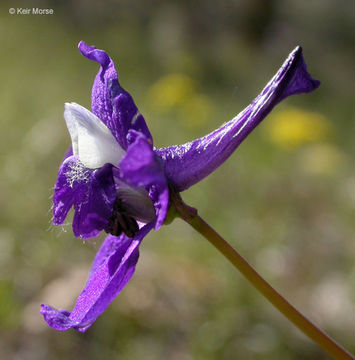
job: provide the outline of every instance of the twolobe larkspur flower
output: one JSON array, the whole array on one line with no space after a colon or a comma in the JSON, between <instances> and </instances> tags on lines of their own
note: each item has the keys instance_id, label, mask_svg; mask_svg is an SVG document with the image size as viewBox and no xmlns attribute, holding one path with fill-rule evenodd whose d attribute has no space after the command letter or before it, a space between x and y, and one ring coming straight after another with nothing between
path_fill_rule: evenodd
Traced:
<instances>
[{"instance_id":1,"label":"twolobe larkspur flower","mask_svg":"<svg viewBox=\"0 0 355 360\"><path fill-rule=\"evenodd\" d=\"M300 46L295 48L275 75L257 97L236 117L208 135L185 144L163 148L154 148L152 137L143 117L138 110L130 94L121 87L113 62L106 52L80 42L79 50L87 58L100 64L100 69L94 81L92 92L92 112L75 103L66 103L64 117L71 137L72 145L60 167L54 190L53 203L53 221L56 226L63 223L71 207L74 207L73 227L74 235L85 239L96 236L103 230L109 234L96 255L87 282L72 311L57 310L47 305L42 305L42 314L49 325L56 330L76 329L85 332L122 289L133 275L139 254L139 244L151 229L159 230L165 220L169 206L169 195L171 191L177 193L187 189L211 173L227 159L247 136L265 117L277 103L291 95L311 92L320 84L308 74Z\"/></svg>"}]
</instances>

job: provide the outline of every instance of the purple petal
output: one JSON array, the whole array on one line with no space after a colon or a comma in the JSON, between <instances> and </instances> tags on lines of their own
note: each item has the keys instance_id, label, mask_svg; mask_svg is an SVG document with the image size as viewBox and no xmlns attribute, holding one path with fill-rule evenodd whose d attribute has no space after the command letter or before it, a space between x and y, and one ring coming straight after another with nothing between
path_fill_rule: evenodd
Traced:
<instances>
[{"instance_id":1,"label":"purple petal","mask_svg":"<svg viewBox=\"0 0 355 360\"><path fill-rule=\"evenodd\" d=\"M307 71L300 46L296 47L294 51L290 54L280 69L255 100L236 117L222 126L218 129L204 137L183 145L169 147L156 150L157 155L163 159L166 176L178 192L185 190L211 173L225 161L256 126L265 118L275 105L285 98L291 95L311 92L319 86L319 81L312 79Z\"/></svg>"},{"instance_id":2,"label":"purple petal","mask_svg":"<svg viewBox=\"0 0 355 360\"><path fill-rule=\"evenodd\" d=\"M95 61L101 65L100 69L94 81L92 92L92 111L98 118L106 124L123 149L127 148L126 136L129 129L133 129L142 132L146 137L152 141L153 140L143 117L139 112L130 94L121 87L118 81L118 76L114 64L112 60L105 51L97 49L93 46L89 46L81 40L78 47L81 53L88 59Z\"/></svg>"},{"instance_id":3,"label":"purple petal","mask_svg":"<svg viewBox=\"0 0 355 360\"><path fill-rule=\"evenodd\" d=\"M122 179L134 186L139 187L144 187L149 189L149 196L153 202L157 218L155 229L158 230L164 221L167 213L169 202L169 193L166 178L161 165L160 160L155 154L151 144L147 138L142 134L131 130L128 135L128 139L131 144L128 148L125 156L119 164Z\"/></svg>"},{"instance_id":4,"label":"purple petal","mask_svg":"<svg viewBox=\"0 0 355 360\"><path fill-rule=\"evenodd\" d=\"M116 196L116 192L112 174L111 165L108 164L101 168L95 170L84 168L77 156L69 156L62 164L59 170L57 179L54 190L53 201L53 222L55 226L63 223L71 207L74 206L75 213L73 220L73 229L75 236L85 238L93 237L98 235L100 231L107 227L109 218L112 214L112 209Z\"/></svg>"},{"instance_id":5,"label":"purple petal","mask_svg":"<svg viewBox=\"0 0 355 360\"><path fill-rule=\"evenodd\" d=\"M90 272L88 280L93 276L95 276L96 273L99 268L106 262L109 257L115 253L121 244L125 241L126 241L126 237L123 233L121 236L117 237L109 234L101 245L95 257L91 266Z\"/></svg>"},{"instance_id":6,"label":"purple petal","mask_svg":"<svg viewBox=\"0 0 355 360\"><path fill-rule=\"evenodd\" d=\"M79 296L72 312L61 310L57 310L47 305L42 305L41 312L46 322L53 328L57 330L65 330L72 328L84 332L90 327L100 314L104 312L108 306L128 282L133 275L139 255L139 246L142 240L152 228L153 224L151 223L144 226L136 235L133 239L127 237L123 235L118 238L111 235L108 236L102 245L94 261L90 275L85 287Z\"/></svg>"}]
</instances>

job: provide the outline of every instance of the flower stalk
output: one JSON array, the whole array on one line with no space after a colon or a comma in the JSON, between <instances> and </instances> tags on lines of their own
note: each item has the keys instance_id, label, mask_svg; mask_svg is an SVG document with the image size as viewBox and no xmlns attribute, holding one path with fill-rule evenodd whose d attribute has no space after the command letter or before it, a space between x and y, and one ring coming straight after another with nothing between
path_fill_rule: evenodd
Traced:
<instances>
[{"instance_id":1,"label":"flower stalk","mask_svg":"<svg viewBox=\"0 0 355 360\"><path fill-rule=\"evenodd\" d=\"M178 216L189 224L204 237L231 262L233 266L237 268L247 280L285 316L307 336L320 346L327 353L337 360L353 360L355 359L351 354L303 315L269 284L241 255L225 240L207 223L199 216L197 210L185 204L179 194L171 192L171 202L177 211Z\"/></svg>"}]
</instances>

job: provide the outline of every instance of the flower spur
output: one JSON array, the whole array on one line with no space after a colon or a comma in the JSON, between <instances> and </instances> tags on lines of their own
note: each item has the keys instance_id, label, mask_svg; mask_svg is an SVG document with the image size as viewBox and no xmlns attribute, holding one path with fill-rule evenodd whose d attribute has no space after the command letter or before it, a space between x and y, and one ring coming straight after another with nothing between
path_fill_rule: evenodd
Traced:
<instances>
[{"instance_id":1,"label":"flower spur","mask_svg":"<svg viewBox=\"0 0 355 360\"><path fill-rule=\"evenodd\" d=\"M63 223L71 207L74 207L73 228L74 235L85 239L96 236L103 230L109 234L101 246L94 260L87 282L72 311L57 310L47 305L42 305L41 313L52 328L59 330L76 329L84 333L107 307L132 277L139 255L139 246L143 238L153 229L158 230L165 221L171 201L171 196L187 189L211 173L222 164L257 125L261 122L277 103L291 95L310 92L319 86L319 82L311 78L307 71L301 48L297 47L292 51L276 74L257 97L236 117L208 135L185 144L158 149L153 146L153 140L143 117L138 110L131 96L120 85L113 61L104 51L80 42L79 50L85 57L98 63L100 67L93 84L91 102L92 112L75 103L66 103L64 115L71 138L72 145L59 169L53 197L53 224L58 225Z\"/></svg>"}]
</instances>

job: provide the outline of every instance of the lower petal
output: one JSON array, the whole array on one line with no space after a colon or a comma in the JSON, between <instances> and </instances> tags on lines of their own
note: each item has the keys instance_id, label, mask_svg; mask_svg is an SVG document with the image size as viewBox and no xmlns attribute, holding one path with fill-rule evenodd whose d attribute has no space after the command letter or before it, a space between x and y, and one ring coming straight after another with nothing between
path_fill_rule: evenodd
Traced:
<instances>
[{"instance_id":1,"label":"lower petal","mask_svg":"<svg viewBox=\"0 0 355 360\"><path fill-rule=\"evenodd\" d=\"M86 285L82 292L79 296L72 312L61 310L57 310L47 305L42 305L41 312L49 326L57 330L67 330L71 328L84 332L94 323L98 316L104 312L108 306L128 282L133 275L139 255L139 246L142 240L152 228L154 224L150 223L141 228L134 238L129 238L124 235L117 237L109 235L102 245L95 259Z\"/></svg>"}]
</instances>

